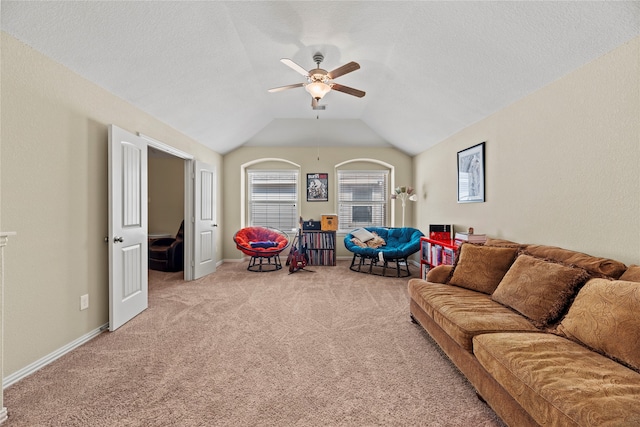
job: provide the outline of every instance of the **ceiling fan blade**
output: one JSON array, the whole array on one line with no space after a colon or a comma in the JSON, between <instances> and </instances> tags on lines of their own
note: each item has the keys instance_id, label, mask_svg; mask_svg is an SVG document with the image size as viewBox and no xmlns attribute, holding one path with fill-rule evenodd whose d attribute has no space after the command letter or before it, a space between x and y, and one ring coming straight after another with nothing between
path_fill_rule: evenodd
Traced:
<instances>
[{"instance_id":1,"label":"ceiling fan blade","mask_svg":"<svg viewBox=\"0 0 640 427\"><path fill-rule=\"evenodd\" d=\"M306 77L309 76L309 72L299 65L290 59L286 58L282 58L281 61L283 63L299 73Z\"/></svg>"},{"instance_id":2,"label":"ceiling fan blade","mask_svg":"<svg viewBox=\"0 0 640 427\"><path fill-rule=\"evenodd\" d=\"M297 83L299 84L294 84L268 89L268 92L272 93L277 92L279 92L285 90L304 86L304 83Z\"/></svg>"},{"instance_id":3,"label":"ceiling fan blade","mask_svg":"<svg viewBox=\"0 0 640 427\"><path fill-rule=\"evenodd\" d=\"M334 83L332 86L332 89L338 91L351 95L355 96L360 98L365 96L366 93L363 91L346 86Z\"/></svg>"},{"instance_id":4,"label":"ceiling fan blade","mask_svg":"<svg viewBox=\"0 0 640 427\"><path fill-rule=\"evenodd\" d=\"M334 79L341 76L359 69L360 65L357 63L352 61L328 73L329 77L332 79Z\"/></svg>"}]
</instances>

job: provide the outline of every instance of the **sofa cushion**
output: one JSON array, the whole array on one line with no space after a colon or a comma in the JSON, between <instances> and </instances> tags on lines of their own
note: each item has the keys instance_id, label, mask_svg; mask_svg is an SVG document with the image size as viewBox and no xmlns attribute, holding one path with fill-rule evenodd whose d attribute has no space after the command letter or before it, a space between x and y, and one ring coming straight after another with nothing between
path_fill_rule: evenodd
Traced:
<instances>
[{"instance_id":1,"label":"sofa cushion","mask_svg":"<svg viewBox=\"0 0 640 427\"><path fill-rule=\"evenodd\" d=\"M632 265L627 268L627 270L620 276L619 280L629 281L636 282L640 282L640 266L638 265Z\"/></svg>"},{"instance_id":2,"label":"sofa cushion","mask_svg":"<svg viewBox=\"0 0 640 427\"><path fill-rule=\"evenodd\" d=\"M431 283L418 279L410 279L408 287L410 297L454 340L468 352L472 352L472 337L478 334L501 331L534 331L538 330L527 319L511 310L492 300L489 295L475 291L446 284Z\"/></svg>"},{"instance_id":3,"label":"sofa cushion","mask_svg":"<svg viewBox=\"0 0 640 427\"><path fill-rule=\"evenodd\" d=\"M516 256L517 252L517 248L502 247L489 247L465 243L461 245L457 259L449 282L450 284L485 293L490 294L494 291L507 271L508 271Z\"/></svg>"},{"instance_id":4,"label":"sofa cushion","mask_svg":"<svg viewBox=\"0 0 640 427\"><path fill-rule=\"evenodd\" d=\"M630 367L640 372L640 282L612 281L604 279L591 279L579 292L565 317L557 329L567 337L577 340L591 348L625 364Z\"/></svg>"},{"instance_id":5,"label":"sofa cushion","mask_svg":"<svg viewBox=\"0 0 640 427\"><path fill-rule=\"evenodd\" d=\"M480 363L540 425L582 426L586 425L613 426L640 426L640 406L637 401L640 394L640 374L625 367L572 341L555 335L542 333L496 333L476 336L473 340L473 351Z\"/></svg>"},{"instance_id":6,"label":"sofa cushion","mask_svg":"<svg viewBox=\"0 0 640 427\"><path fill-rule=\"evenodd\" d=\"M626 269L625 264L611 259L596 257L582 253L556 247L543 245L527 245L526 252L531 255L539 258L556 261L564 264L579 267L585 269L594 277L610 277L616 279L620 277Z\"/></svg>"},{"instance_id":7,"label":"sofa cushion","mask_svg":"<svg viewBox=\"0 0 640 427\"><path fill-rule=\"evenodd\" d=\"M544 327L558 319L575 293L578 287L587 280L588 274L585 270L569 267L556 263L541 260L522 253L515 261L498 286L492 296L492 299L516 310L533 321L539 327Z\"/></svg>"},{"instance_id":8,"label":"sofa cushion","mask_svg":"<svg viewBox=\"0 0 640 427\"><path fill-rule=\"evenodd\" d=\"M444 264L432 268L427 272L426 279L428 282L437 283L442 283L442 284L446 283L454 267L450 265L444 265Z\"/></svg>"}]
</instances>

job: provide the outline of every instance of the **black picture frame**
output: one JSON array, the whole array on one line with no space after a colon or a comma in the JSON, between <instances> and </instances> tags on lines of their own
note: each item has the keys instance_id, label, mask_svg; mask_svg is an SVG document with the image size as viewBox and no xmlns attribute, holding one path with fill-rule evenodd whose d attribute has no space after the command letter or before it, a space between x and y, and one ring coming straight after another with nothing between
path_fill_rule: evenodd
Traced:
<instances>
[{"instance_id":1,"label":"black picture frame","mask_svg":"<svg viewBox=\"0 0 640 427\"><path fill-rule=\"evenodd\" d=\"M327 202L329 194L328 181L328 173L307 173L307 183L306 187L307 195L307 202Z\"/></svg>"},{"instance_id":2,"label":"black picture frame","mask_svg":"<svg viewBox=\"0 0 640 427\"><path fill-rule=\"evenodd\" d=\"M481 143L460 151L457 154L457 168L458 174L457 199L458 203L468 203L485 202L485 142Z\"/></svg>"}]
</instances>

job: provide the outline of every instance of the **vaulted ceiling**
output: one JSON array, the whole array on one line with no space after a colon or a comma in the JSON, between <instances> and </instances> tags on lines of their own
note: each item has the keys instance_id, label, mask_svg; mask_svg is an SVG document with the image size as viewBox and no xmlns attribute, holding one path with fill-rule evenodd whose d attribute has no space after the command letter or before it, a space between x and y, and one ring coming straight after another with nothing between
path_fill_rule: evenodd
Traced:
<instances>
[{"instance_id":1,"label":"vaulted ceiling","mask_svg":"<svg viewBox=\"0 0 640 427\"><path fill-rule=\"evenodd\" d=\"M602 55L640 34L640 2L484 2L416 1L266 1L260 2L192 1L86 2L66 1L27 2L1 0L2 30L222 155L242 145L327 145L394 146L412 156ZM272 94L268 88L304 82L304 77L278 61L288 57L306 69L316 68L312 58L317 51L326 57L320 67L329 71L351 61L359 62L361 69L335 79L339 83L367 92L362 99L331 90L324 98L325 111L313 111L309 94L302 87Z\"/></svg>"}]
</instances>

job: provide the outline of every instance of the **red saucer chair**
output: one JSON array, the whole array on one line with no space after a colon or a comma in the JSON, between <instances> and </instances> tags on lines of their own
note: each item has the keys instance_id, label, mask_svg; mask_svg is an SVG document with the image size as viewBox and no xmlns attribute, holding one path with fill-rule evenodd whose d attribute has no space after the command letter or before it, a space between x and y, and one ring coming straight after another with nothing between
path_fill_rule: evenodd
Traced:
<instances>
[{"instance_id":1,"label":"red saucer chair","mask_svg":"<svg viewBox=\"0 0 640 427\"><path fill-rule=\"evenodd\" d=\"M274 271L282 269L279 254L289 246L289 239L287 234L277 229L269 227L246 227L235 233L233 239L238 249L246 255L251 256L247 270L258 272Z\"/></svg>"}]
</instances>

